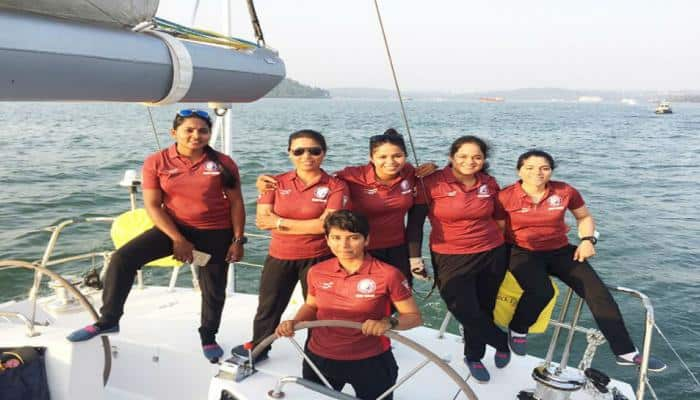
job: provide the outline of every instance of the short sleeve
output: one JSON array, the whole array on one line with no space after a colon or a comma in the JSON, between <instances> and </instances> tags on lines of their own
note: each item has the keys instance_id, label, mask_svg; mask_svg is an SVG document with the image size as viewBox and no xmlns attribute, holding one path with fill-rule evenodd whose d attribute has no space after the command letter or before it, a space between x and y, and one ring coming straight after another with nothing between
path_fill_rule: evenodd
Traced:
<instances>
[{"instance_id":1,"label":"short sleeve","mask_svg":"<svg viewBox=\"0 0 700 400\"><path fill-rule=\"evenodd\" d=\"M327 203L325 208L332 210L336 210L347 209L349 206L350 196L350 192L348 187L346 183L340 179L334 178L334 183L332 188L329 194Z\"/></svg>"},{"instance_id":2,"label":"short sleeve","mask_svg":"<svg viewBox=\"0 0 700 400\"><path fill-rule=\"evenodd\" d=\"M496 220L504 220L506 217L505 211L500 202L500 188L495 178L491 179L489 186L491 190L494 194L493 199L494 203L494 207L493 218Z\"/></svg>"},{"instance_id":3,"label":"short sleeve","mask_svg":"<svg viewBox=\"0 0 700 400\"><path fill-rule=\"evenodd\" d=\"M569 196L568 209L573 210L583 207L585 203L581 195L576 189L571 186L568 186L569 194Z\"/></svg>"},{"instance_id":4,"label":"short sleeve","mask_svg":"<svg viewBox=\"0 0 700 400\"><path fill-rule=\"evenodd\" d=\"M405 276L395 268L391 268L388 278L387 287L389 292L390 298L392 302L396 302L408 299L412 296L411 288L409 283Z\"/></svg>"},{"instance_id":5,"label":"short sleeve","mask_svg":"<svg viewBox=\"0 0 700 400\"><path fill-rule=\"evenodd\" d=\"M312 266L309 270L306 277L307 281L307 289L308 295L314 296L315 297L317 295L315 283L316 272L314 267Z\"/></svg>"},{"instance_id":6,"label":"short sleeve","mask_svg":"<svg viewBox=\"0 0 700 400\"><path fill-rule=\"evenodd\" d=\"M144 162L142 169L142 176L141 185L143 189L160 189L160 183L157 172L156 159L157 161L157 155L150 155Z\"/></svg>"}]
</instances>

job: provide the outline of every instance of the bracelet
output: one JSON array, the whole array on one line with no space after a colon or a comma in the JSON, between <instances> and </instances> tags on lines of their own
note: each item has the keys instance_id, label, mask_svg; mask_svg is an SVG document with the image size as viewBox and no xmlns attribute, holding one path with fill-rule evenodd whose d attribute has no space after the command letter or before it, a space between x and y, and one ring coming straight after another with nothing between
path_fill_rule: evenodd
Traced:
<instances>
[{"instance_id":1,"label":"bracelet","mask_svg":"<svg viewBox=\"0 0 700 400\"><path fill-rule=\"evenodd\" d=\"M276 229L279 230L281 229L282 224L283 220L282 218L278 218L278 219L276 223Z\"/></svg>"}]
</instances>

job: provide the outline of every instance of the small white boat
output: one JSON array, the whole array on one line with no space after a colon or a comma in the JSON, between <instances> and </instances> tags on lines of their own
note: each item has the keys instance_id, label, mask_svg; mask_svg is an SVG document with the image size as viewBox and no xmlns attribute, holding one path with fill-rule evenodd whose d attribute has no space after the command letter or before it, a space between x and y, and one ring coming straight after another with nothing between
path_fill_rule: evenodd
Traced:
<instances>
[{"instance_id":1,"label":"small white boat","mask_svg":"<svg viewBox=\"0 0 700 400\"><path fill-rule=\"evenodd\" d=\"M656 115L657 114L669 114L673 113L669 102L665 101L661 101L658 105L655 110Z\"/></svg>"},{"instance_id":2,"label":"small white boat","mask_svg":"<svg viewBox=\"0 0 700 400\"><path fill-rule=\"evenodd\" d=\"M628 105L637 105L638 103L636 99L630 98L623 98L621 101L621 103Z\"/></svg>"}]
</instances>

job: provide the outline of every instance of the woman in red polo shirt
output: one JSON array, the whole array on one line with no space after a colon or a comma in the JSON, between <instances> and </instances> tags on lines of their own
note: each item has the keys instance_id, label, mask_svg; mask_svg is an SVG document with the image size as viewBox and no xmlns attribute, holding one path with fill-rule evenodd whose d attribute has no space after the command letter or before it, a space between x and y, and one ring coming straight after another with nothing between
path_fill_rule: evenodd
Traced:
<instances>
[{"instance_id":1,"label":"woman in red polo shirt","mask_svg":"<svg viewBox=\"0 0 700 400\"><path fill-rule=\"evenodd\" d=\"M425 279L426 275L422 264L412 270L409 261L404 220L407 213L413 206L416 189L417 177L422 177L434 172L437 167L432 163L427 163L415 168L407 161L407 151L403 137L395 129L389 128L383 134L370 137L369 144L370 161L367 165L347 167L335 174L347 184L350 191L350 208L367 217L370 225L370 230L368 251L374 257L398 268L411 283L413 276L419 279ZM272 177L264 175L258 178L257 186L260 192L274 189L277 181Z\"/></svg>"},{"instance_id":2,"label":"woman in red polo shirt","mask_svg":"<svg viewBox=\"0 0 700 400\"><path fill-rule=\"evenodd\" d=\"M409 215L409 249L411 257L420 257L423 226L427 214L431 220L430 244L433 268L440 293L450 311L462 325L465 331L464 360L474 378L481 383L490 381L490 376L482 361L487 343L495 348L495 365L499 368L505 367L511 359L506 334L494 324L492 314L498 290L505 274L506 262L506 251L502 234L496 222L497 213L496 198L499 188L494 178L487 174L489 147L482 139L474 136L462 136L452 143L449 154L449 165L424 179L425 192L418 191L417 204L424 204Z\"/></svg>"},{"instance_id":3,"label":"woman in red polo shirt","mask_svg":"<svg viewBox=\"0 0 700 400\"><path fill-rule=\"evenodd\" d=\"M177 112L170 135L177 141L172 146L149 156L144 162L142 181L144 205L155 226L127 243L112 255L106 277L100 319L96 323L74 332L67 339L71 341L84 341L100 334L119 332L119 321L137 270L149 262L172 254L176 260L192 262L195 249L211 255L209 262L199 267L199 279L202 297L201 325L199 331L205 356L213 361L224 355L222 349L215 341L225 300L225 290L228 263L240 260L243 255L245 213L238 168L231 158L209 147L212 122L206 111L188 109Z\"/></svg>"},{"instance_id":4,"label":"woman in red polo shirt","mask_svg":"<svg viewBox=\"0 0 700 400\"><path fill-rule=\"evenodd\" d=\"M307 292L306 277L309 267L332 256L323 234L323 219L331 212L345 208L348 197L348 189L343 181L326 173L321 167L327 149L325 138L318 132L311 130L302 130L289 135L288 151L295 170L275 176L276 188L259 195L256 216L256 224L259 229L271 231L272 235L260 282L259 293L259 302L253 325L253 344L258 343L274 332L289 301L297 282L301 281L304 298ZM248 359L248 351L240 344L232 350L234 355L242 359ZM267 358L268 349L260 354L257 361Z\"/></svg>"},{"instance_id":5,"label":"woman in red polo shirt","mask_svg":"<svg viewBox=\"0 0 700 400\"><path fill-rule=\"evenodd\" d=\"M346 383L352 385L358 398L370 400L375 399L396 382L398 370L389 339L381 336L389 329L404 330L419 326L422 322L419 310L414 300L406 278L392 266L373 257L367 253L369 225L365 217L352 211L342 210L329 215L324 224L327 243L336 257L315 265L310 270L308 276L309 294L293 320L283 321L275 331L280 336L293 336L295 324L302 321L321 320L348 320L362 323L362 330L326 327L314 328L307 343L306 353L335 390L341 390ZM308 363L303 362L303 377L314 382L323 383ZM395 318L390 315L390 304L399 312ZM386 399L393 399L391 393Z\"/></svg>"},{"instance_id":6,"label":"woman in red polo shirt","mask_svg":"<svg viewBox=\"0 0 700 400\"><path fill-rule=\"evenodd\" d=\"M618 363L622 365L640 365L641 359L629 335L617 305L602 281L586 260L595 255L595 223L578 191L567 183L550 180L556 163L550 154L539 150L532 150L520 155L516 164L520 181L502 190L498 196L498 201L504 212L503 219L498 224L504 228L507 242L511 244L509 269L524 291L509 326L509 345L517 355L525 355L527 351L527 332L555 293L548 275L555 275L586 301L599 327L609 343ZM577 246L569 243L567 235L569 229L564 220L567 208L574 215L581 240ZM665 364L656 357L650 357L648 366L649 370L658 371L665 369Z\"/></svg>"}]
</instances>

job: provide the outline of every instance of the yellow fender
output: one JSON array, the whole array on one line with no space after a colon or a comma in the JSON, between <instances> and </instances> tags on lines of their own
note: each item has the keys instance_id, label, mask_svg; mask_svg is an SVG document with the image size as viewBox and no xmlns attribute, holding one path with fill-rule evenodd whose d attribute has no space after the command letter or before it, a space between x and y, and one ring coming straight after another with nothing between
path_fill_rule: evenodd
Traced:
<instances>
[{"instance_id":1,"label":"yellow fender","mask_svg":"<svg viewBox=\"0 0 700 400\"><path fill-rule=\"evenodd\" d=\"M141 208L126 212L120 215L113 221L110 232L112 240L116 249L121 247L133 239L154 226L145 209ZM147 264L147 266L156 267L178 267L184 264L174 259L171 255L163 258L155 260Z\"/></svg>"},{"instance_id":2,"label":"yellow fender","mask_svg":"<svg viewBox=\"0 0 700 400\"><path fill-rule=\"evenodd\" d=\"M517 281L510 271L507 271L498 293L495 307L493 313L494 320L497 325L504 327L508 326L514 314L517 305L523 292ZM540 314L537 320L529 329L529 333L544 333L549 324L559 292L558 287L552 279L552 283L554 290L554 295L548 304Z\"/></svg>"}]
</instances>

